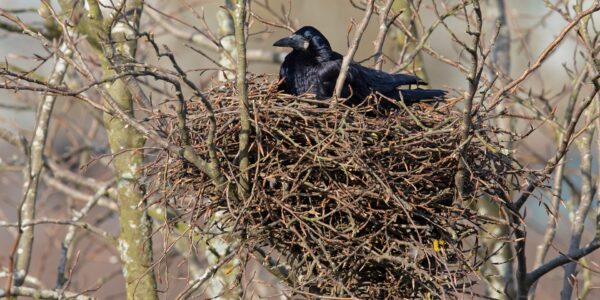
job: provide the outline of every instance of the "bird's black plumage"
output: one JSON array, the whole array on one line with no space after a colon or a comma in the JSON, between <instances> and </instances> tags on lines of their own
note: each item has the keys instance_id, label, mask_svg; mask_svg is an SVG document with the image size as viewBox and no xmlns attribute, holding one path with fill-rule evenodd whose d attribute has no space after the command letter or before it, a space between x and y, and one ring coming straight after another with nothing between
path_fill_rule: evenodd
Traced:
<instances>
[{"instance_id":1,"label":"bird's black plumage","mask_svg":"<svg viewBox=\"0 0 600 300\"><path fill-rule=\"evenodd\" d=\"M327 99L333 95L337 78L341 68L343 56L332 49L327 39L316 28L306 25L290 36L276 41L273 46L284 47L290 47L294 50L286 56L280 68L280 82L279 90L292 95L313 94L319 99ZM446 94L444 90L430 89L397 89L403 85L420 85L426 83L416 76L407 74L391 74L362 66L357 63L351 62L341 96L348 99L346 104L355 105L361 103L370 95L374 93L379 93L389 98L398 100L402 99L407 103L417 102L421 100L440 98Z\"/></svg>"}]
</instances>

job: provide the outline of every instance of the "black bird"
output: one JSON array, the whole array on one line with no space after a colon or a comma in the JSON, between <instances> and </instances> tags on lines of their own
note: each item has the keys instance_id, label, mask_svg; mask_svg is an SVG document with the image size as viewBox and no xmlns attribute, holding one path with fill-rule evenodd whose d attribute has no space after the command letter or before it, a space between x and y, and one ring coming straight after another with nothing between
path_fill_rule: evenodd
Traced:
<instances>
[{"instance_id":1,"label":"black bird","mask_svg":"<svg viewBox=\"0 0 600 300\"><path fill-rule=\"evenodd\" d=\"M283 47L289 47L294 50L286 56L280 68L280 81L279 90L292 95L301 95L306 93L315 94L317 99L326 99L332 97L337 79L342 65L343 56L333 50L324 35L315 28L310 26L305 26L300 29L290 36L276 41L272 46ZM345 104L354 105L362 103L368 96L374 93L379 93L389 98L398 100L402 99L408 104L420 101L420 100L442 98L447 93L443 90L431 89L397 89L403 85L420 85L428 84L416 76L407 74L390 74L363 66L353 61L349 67L345 83L341 94L342 98L349 98ZM383 106L396 106L386 101L382 101Z\"/></svg>"}]
</instances>

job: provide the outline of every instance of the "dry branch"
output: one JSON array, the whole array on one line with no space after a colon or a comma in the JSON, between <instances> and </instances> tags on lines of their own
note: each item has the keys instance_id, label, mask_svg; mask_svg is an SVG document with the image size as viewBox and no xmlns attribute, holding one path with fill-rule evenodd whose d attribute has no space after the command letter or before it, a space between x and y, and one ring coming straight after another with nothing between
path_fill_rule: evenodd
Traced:
<instances>
[{"instance_id":1,"label":"dry branch","mask_svg":"<svg viewBox=\"0 0 600 300\"><path fill-rule=\"evenodd\" d=\"M340 72L336 82L334 95L338 98L340 97L345 83L348 70L360 43L363 34L368 24L374 9L374 0L369 0L362 20L358 27L347 53L344 57L340 68Z\"/></svg>"}]
</instances>

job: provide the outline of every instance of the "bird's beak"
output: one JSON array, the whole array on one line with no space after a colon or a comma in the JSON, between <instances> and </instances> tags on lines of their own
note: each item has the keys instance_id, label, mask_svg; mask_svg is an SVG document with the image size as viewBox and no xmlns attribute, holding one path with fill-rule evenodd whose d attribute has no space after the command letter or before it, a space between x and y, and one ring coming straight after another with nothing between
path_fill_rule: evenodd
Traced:
<instances>
[{"instance_id":1,"label":"bird's beak","mask_svg":"<svg viewBox=\"0 0 600 300\"><path fill-rule=\"evenodd\" d=\"M306 49L308 46L308 41L305 40L302 36L294 34L288 37L283 38L277 41L273 44L273 46L280 47L288 47L296 49Z\"/></svg>"}]
</instances>

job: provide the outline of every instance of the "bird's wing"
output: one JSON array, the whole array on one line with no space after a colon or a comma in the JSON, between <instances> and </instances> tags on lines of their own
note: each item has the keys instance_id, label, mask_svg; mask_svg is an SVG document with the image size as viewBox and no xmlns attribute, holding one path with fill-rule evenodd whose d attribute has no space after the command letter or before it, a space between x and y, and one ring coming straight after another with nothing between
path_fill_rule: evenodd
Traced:
<instances>
[{"instance_id":1,"label":"bird's wing","mask_svg":"<svg viewBox=\"0 0 600 300\"><path fill-rule=\"evenodd\" d=\"M342 93L342 97L352 97L357 103L363 100L374 92L378 92L388 97L396 99L400 99L399 90L396 88L403 85L416 85L427 84L423 80L416 76L407 74L390 74L363 66L357 63L352 62L349 67ZM333 53L338 55L333 60L322 62L317 69L317 73L319 77L320 84L316 94L322 98L330 97L333 94L336 82L341 68L342 60L342 56L336 53ZM417 101L421 99L427 99L444 96L445 92L441 90L425 90L419 89L414 91L408 90L402 90L402 97L407 101Z\"/></svg>"},{"instance_id":2,"label":"bird's wing","mask_svg":"<svg viewBox=\"0 0 600 300\"><path fill-rule=\"evenodd\" d=\"M351 97L362 100L373 92L369 82L364 81L364 72L355 66L361 66L352 62L347 73L345 83L342 89L342 97ZM333 95L338 76L340 72L343 59L342 55L336 52L333 52L331 61L322 61L318 69L318 74L324 94Z\"/></svg>"},{"instance_id":3,"label":"bird's wing","mask_svg":"<svg viewBox=\"0 0 600 300\"><path fill-rule=\"evenodd\" d=\"M391 95L391 93L385 96L392 97L399 99L403 99L405 102L410 103L417 102L422 100L431 99L437 99L444 98L447 93L445 90L433 89L400 89L398 94Z\"/></svg>"},{"instance_id":4,"label":"bird's wing","mask_svg":"<svg viewBox=\"0 0 600 300\"><path fill-rule=\"evenodd\" d=\"M278 91L287 91L286 84L287 79L288 75L287 67L285 65L281 65L279 73L279 80Z\"/></svg>"},{"instance_id":5,"label":"bird's wing","mask_svg":"<svg viewBox=\"0 0 600 300\"><path fill-rule=\"evenodd\" d=\"M320 83L322 95L327 95L327 97L331 97L333 95L337 79L339 75L341 63L341 59L321 62L318 68L316 68L317 75L321 84Z\"/></svg>"},{"instance_id":6,"label":"bird's wing","mask_svg":"<svg viewBox=\"0 0 600 300\"><path fill-rule=\"evenodd\" d=\"M357 63L351 63L349 70L350 78L354 81L349 81L352 86L354 83L369 86L371 90L383 93L395 90L398 86L407 85L422 85L427 83L418 77L410 74L389 74L385 72L376 70L371 68L365 67Z\"/></svg>"},{"instance_id":7,"label":"bird's wing","mask_svg":"<svg viewBox=\"0 0 600 300\"><path fill-rule=\"evenodd\" d=\"M363 96L367 96L372 92L386 93L394 90L398 87L404 85L422 85L427 83L417 76L406 74L391 74L366 67L352 61L347 74L345 86L351 86L355 93L359 93ZM334 87L341 68L342 60L341 55L338 59L321 63L321 67L319 71L319 75L321 82L333 92Z\"/></svg>"}]
</instances>

